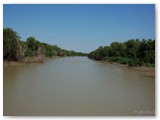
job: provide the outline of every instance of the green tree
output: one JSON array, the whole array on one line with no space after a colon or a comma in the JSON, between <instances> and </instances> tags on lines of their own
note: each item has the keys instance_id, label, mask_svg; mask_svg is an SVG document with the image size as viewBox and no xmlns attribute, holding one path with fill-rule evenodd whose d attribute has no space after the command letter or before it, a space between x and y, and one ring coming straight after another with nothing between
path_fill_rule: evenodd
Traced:
<instances>
[{"instance_id":1,"label":"green tree","mask_svg":"<svg viewBox=\"0 0 160 120\"><path fill-rule=\"evenodd\" d=\"M33 51L39 50L38 49L38 43L34 37L31 37L27 38L27 39L26 43L27 47Z\"/></svg>"},{"instance_id":2,"label":"green tree","mask_svg":"<svg viewBox=\"0 0 160 120\"><path fill-rule=\"evenodd\" d=\"M20 44L19 42L20 38L18 34L10 28L7 28L3 29L3 59L12 60L16 60L16 61L20 59Z\"/></svg>"},{"instance_id":3,"label":"green tree","mask_svg":"<svg viewBox=\"0 0 160 120\"><path fill-rule=\"evenodd\" d=\"M27 37L26 43L26 47L25 56L27 56L31 57L32 56L36 56L37 55L38 47L39 42L37 41L36 40L34 37L29 37L28 39Z\"/></svg>"},{"instance_id":4,"label":"green tree","mask_svg":"<svg viewBox=\"0 0 160 120\"><path fill-rule=\"evenodd\" d=\"M133 40L135 39L130 39L132 40L127 40L129 41L125 42L126 48L126 56L130 58L135 58L139 55L137 55L139 50L140 42L138 41Z\"/></svg>"},{"instance_id":5,"label":"green tree","mask_svg":"<svg viewBox=\"0 0 160 120\"><path fill-rule=\"evenodd\" d=\"M96 50L93 51L88 54L88 57L97 60L107 60L113 62L118 62L124 64L128 64L130 66L141 66L142 64L147 65L154 66L155 62L155 40L150 40L152 39L147 40L143 39L141 42L139 39L131 39L126 42L122 43L116 42L111 43L111 45L109 46L100 47Z\"/></svg>"}]
</instances>

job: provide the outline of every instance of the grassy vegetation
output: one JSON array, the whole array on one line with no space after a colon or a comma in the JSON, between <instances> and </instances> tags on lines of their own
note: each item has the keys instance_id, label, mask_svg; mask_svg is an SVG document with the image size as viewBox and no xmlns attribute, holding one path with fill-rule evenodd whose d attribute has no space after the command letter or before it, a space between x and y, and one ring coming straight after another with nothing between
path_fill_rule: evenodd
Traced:
<instances>
[{"instance_id":1,"label":"grassy vegetation","mask_svg":"<svg viewBox=\"0 0 160 120\"><path fill-rule=\"evenodd\" d=\"M123 64L128 64L130 66L140 66L144 65L143 62L139 61L141 60L128 58L120 57L107 57L102 60L106 60L110 62L117 62Z\"/></svg>"}]
</instances>

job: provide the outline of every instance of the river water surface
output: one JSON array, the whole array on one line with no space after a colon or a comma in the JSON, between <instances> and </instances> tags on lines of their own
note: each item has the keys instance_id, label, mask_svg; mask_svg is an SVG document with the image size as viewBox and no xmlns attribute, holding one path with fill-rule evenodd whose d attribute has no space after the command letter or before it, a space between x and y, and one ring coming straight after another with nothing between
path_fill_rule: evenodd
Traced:
<instances>
[{"instance_id":1,"label":"river water surface","mask_svg":"<svg viewBox=\"0 0 160 120\"><path fill-rule=\"evenodd\" d=\"M154 115L155 105L155 77L147 77L140 73L129 68L118 65L94 61L89 59L86 57L67 57L65 58L57 58L40 64L38 63L27 64L5 67L4 66L3 94L3 109L4 115L37 115L65 115L69 116L80 115L96 116L101 115L105 116L110 115Z\"/></svg>"}]
</instances>

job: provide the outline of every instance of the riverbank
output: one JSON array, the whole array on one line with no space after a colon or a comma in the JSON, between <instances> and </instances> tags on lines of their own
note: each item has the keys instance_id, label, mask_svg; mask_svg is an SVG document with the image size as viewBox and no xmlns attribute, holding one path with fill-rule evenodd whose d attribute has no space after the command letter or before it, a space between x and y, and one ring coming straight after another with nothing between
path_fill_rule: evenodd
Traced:
<instances>
[{"instance_id":1,"label":"riverbank","mask_svg":"<svg viewBox=\"0 0 160 120\"><path fill-rule=\"evenodd\" d=\"M134 67L136 66L129 66L126 64L122 64L117 62L103 61L104 60L100 61L100 62L108 64L112 64L118 66L124 67L132 70L136 72L136 71L142 73L144 76L149 77L155 77L155 67L140 66L138 66Z\"/></svg>"},{"instance_id":2,"label":"riverbank","mask_svg":"<svg viewBox=\"0 0 160 120\"><path fill-rule=\"evenodd\" d=\"M51 59L57 58L59 56L55 56L50 58L42 56L35 56L33 57L27 57L23 59L20 61L11 61L5 60L3 61L3 65L4 67L9 66L14 66L23 64L32 63L43 63L48 60Z\"/></svg>"},{"instance_id":3,"label":"riverbank","mask_svg":"<svg viewBox=\"0 0 160 120\"><path fill-rule=\"evenodd\" d=\"M143 72L144 76L149 77L155 77L155 67L148 67L143 66L139 67L129 67L133 70L136 71Z\"/></svg>"},{"instance_id":4,"label":"riverbank","mask_svg":"<svg viewBox=\"0 0 160 120\"><path fill-rule=\"evenodd\" d=\"M20 62L25 63L42 63L46 60L44 59L48 59L46 57L42 56L35 56L33 57L27 57L25 58Z\"/></svg>"},{"instance_id":5,"label":"riverbank","mask_svg":"<svg viewBox=\"0 0 160 120\"><path fill-rule=\"evenodd\" d=\"M60 56L56 56L49 58L43 56L39 57L41 56L34 57L36 56L32 57L27 57L25 58L21 61L3 61L3 65L4 67L9 66L14 66L23 64L34 63L43 63L48 60L50 59L54 59L59 57ZM108 64L112 64L118 66L124 67L132 70L135 71L141 72L144 76L149 77L155 77L155 67L148 67L144 66L132 67L134 66L130 67L126 64L123 64L115 62L103 61L98 61L100 62Z\"/></svg>"}]
</instances>

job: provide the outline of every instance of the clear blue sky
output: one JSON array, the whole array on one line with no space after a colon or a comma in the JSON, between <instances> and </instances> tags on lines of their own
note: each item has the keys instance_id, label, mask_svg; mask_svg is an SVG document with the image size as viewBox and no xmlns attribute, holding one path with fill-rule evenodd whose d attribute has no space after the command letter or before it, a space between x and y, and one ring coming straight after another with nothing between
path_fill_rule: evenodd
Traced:
<instances>
[{"instance_id":1,"label":"clear blue sky","mask_svg":"<svg viewBox=\"0 0 160 120\"><path fill-rule=\"evenodd\" d=\"M98 5L53 5L46 4L38 5L34 4L30 5L24 4L13 4L9 5L5 4L3 7L3 28L9 27L16 31L24 42L29 36L33 36L39 41L57 45L62 48L70 50L85 52L89 52L96 49L100 46L110 45L110 43L117 41L121 42L126 41L129 39L137 39L135 38L144 39L155 38L155 5L153 4L138 5L134 4L126 5L121 4L117 5L112 5L108 4Z\"/></svg>"}]
</instances>

